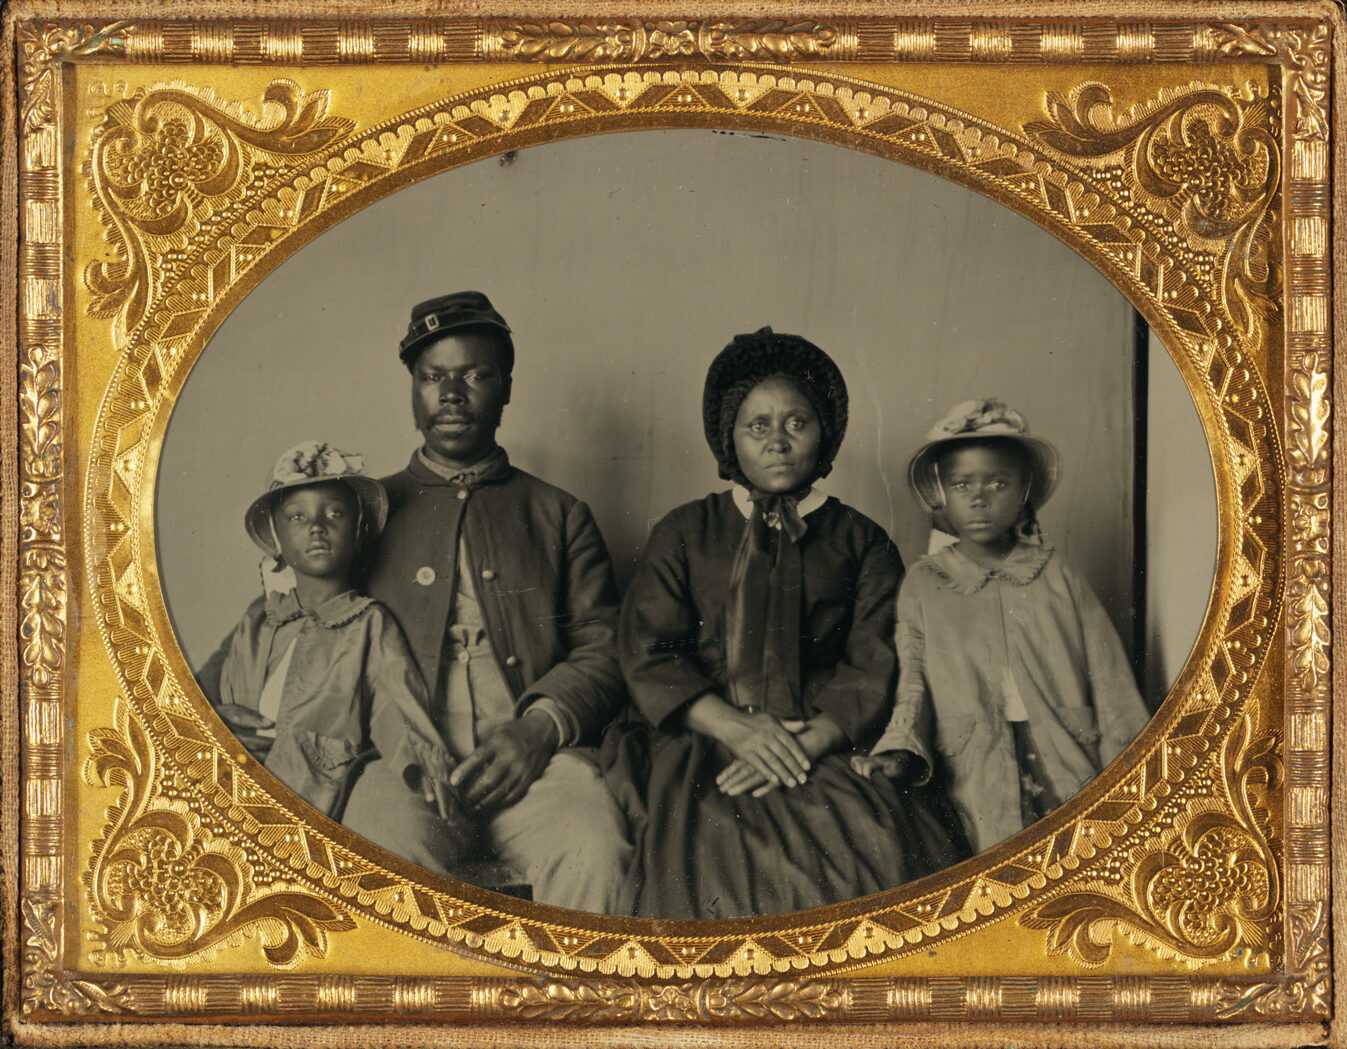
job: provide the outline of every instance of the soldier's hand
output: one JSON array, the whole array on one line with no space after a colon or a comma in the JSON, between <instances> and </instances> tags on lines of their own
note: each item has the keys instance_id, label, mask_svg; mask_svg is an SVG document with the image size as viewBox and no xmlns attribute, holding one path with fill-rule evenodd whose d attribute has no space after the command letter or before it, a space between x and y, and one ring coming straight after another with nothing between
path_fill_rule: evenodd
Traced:
<instances>
[{"instance_id":1,"label":"soldier's hand","mask_svg":"<svg viewBox=\"0 0 1347 1049\"><path fill-rule=\"evenodd\" d=\"M559 745L556 723L547 714L539 712L505 723L488 734L451 775L450 784L469 807L480 809L504 809L518 802L544 770Z\"/></svg>"}]
</instances>

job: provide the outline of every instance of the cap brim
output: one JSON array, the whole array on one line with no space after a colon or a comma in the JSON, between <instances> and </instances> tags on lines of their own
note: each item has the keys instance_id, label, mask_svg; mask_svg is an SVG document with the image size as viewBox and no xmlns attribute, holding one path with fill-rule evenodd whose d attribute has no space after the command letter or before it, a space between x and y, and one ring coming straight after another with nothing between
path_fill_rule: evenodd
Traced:
<instances>
[{"instance_id":1,"label":"cap brim","mask_svg":"<svg viewBox=\"0 0 1347 1049\"><path fill-rule=\"evenodd\" d=\"M474 313L439 325L435 328L422 331L413 336L404 338L399 345L399 356L405 365L431 343L448 336L468 331L488 329L501 333L513 347L513 334L511 329L504 323L485 314Z\"/></svg>"},{"instance_id":2,"label":"cap brim","mask_svg":"<svg viewBox=\"0 0 1347 1049\"><path fill-rule=\"evenodd\" d=\"M1048 441L1030 435L973 432L956 434L929 441L918 450L909 462L908 473L909 485L928 513L935 513L944 507L935 477L934 462L939 450L951 444L971 440L1001 439L1017 442L1026 449L1034 460L1033 479L1028 500L1036 509L1042 507L1052 496L1060 478L1060 456L1055 447Z\"/></svg>"}]
</instances>

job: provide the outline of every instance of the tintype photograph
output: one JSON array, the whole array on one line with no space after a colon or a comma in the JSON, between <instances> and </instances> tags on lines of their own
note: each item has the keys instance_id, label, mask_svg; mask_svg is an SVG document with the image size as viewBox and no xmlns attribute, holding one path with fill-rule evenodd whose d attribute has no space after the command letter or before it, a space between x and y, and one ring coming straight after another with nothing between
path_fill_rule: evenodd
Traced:
<instances>
[{"instance_id":1,"label":"tintype photograph","mask_svg":"<svg viewBox=\"0 0 1347 1049\"><path fill-rule=\"evenodd\" d=\"M783 137L688 129L528 148L437 176L355 215L291 259L220 327L185 385L165 437L156 503L162 581L177 635L206 697L266 769L329 818L430 871L567 908L661 918L729 919L812 908L890 889L998 844L1067 800L1133 740L1189 655L1210 590L1215 550L1214 484L1195 409L1167 352L1109 281L1045 231L967 189L871 156Z\"/></svg>"},{"instance_id":2,"label":"tintype photograph","mask_svg":"<svg viewBox=\"0 0 1347 1049\"><path fill-rule=\"evenodd\" d=\"M5 1032L21 1044L369 1045L625 1043L983 1045L1342 1044L1334 1016L1339 777L1335 552L1347 479L1333 417L1347 393L1333 366L1341 298L1342 11L1330 2L1156 3L1109 12L1082 0L1031 10L975 0L937 10L897 0L804 13L768 1L740 11L522 3L522 13L419 0L210 0L209 4L16 0L3 11L0 346L9 363L0 441L6 637L0 729Z\"/></svg>"}]
</instances>

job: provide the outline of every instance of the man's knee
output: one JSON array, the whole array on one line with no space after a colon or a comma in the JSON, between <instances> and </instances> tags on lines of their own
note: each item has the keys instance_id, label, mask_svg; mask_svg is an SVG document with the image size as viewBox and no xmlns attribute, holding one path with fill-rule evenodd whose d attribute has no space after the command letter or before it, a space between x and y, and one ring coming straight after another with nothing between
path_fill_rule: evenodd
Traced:
<instances>
[{"instance_id":1,"label":"man's knee","mask_svg":"<svg viewBox=\"0 0 1347 1049\"><path fill-rule=\"evenodd\" d=\"M534 889L535 900L588 911L608 912L613 908L632 852L624 816L593 764L577 754L561 752L519 808L502 814L490 827L501 851L527 872Z\"/></svg>"},{"instance_id":2,"label":"man's knee","mask_svg":"<svg viewBox=\"0 0 1347 1049\"><path fill-rule=\"evenodd\" d=\"M393 777L384 774L384 769L373 767L355 783L342 820L344 826L399 857L439 873L450 873L460 863L471 844L455 834L434 809Z\"/></svg>"},{"instance_id":3,"label":"man's knee","mask_svg":"<svg viewBox=\"0 0 1347 1049\"><path fill-rule=\"evenodd\" d=\"M619 873L630 857L631 847L625 821L618 807L608 797L606 805L594 805L588 812L588 818L572 828L570 850L582 863L597 870L617 869Z\"/></svg>"}]
</instances>

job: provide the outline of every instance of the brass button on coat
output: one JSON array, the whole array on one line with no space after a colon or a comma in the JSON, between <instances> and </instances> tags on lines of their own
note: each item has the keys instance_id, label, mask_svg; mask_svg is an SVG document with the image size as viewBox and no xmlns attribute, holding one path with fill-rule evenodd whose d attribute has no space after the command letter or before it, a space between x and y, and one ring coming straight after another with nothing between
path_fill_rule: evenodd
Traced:
<instances>
[{"instance_id":1,"label":"brass button on coat","mask_svg":"<svg viewBox=\"0 0 1347 1049\"><path fill-rule=\"evenodd\" d=\"M433 568L429 566L422 566L415 572L415 582L422 586L429 586L433 584L436 578L436 574Z\"/></svg>"},{"instance_id":2,"label":"brass button on coat","mask_svg":"<svg viewBox=\"0 0 1347 1049\"><path fill-rule=\"evenodd\" d=\"M515 667L519 665L519 660L516 656L512 655L505 660L506 667Z\"/></svg>"},{"instance_id":3,"label":"brass button on coat","mask_svg":"<svg viewBox=\"0 0 1347 1049\"><path fill-rule=\"evenodd\" d=\"M481 570L481 577L485 580L490 581L496 579L496 572L489 568Z\"/></svg>"}]
</instances>

